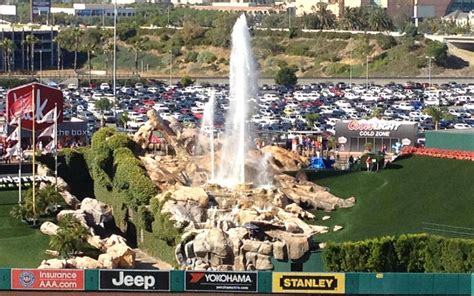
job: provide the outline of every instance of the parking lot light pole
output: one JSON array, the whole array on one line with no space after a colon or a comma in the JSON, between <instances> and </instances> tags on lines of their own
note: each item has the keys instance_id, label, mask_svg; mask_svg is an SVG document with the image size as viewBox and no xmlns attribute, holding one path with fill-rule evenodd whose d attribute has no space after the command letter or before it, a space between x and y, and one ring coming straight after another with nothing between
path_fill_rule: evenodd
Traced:
<instances>
[{"instance_id":1,"label":"parking lot light pole","mask_svg":"<svg viewBox=\"0 0 474 296\"><path fill-rule=\"evenodd\" d=\"M432 59L435 57L431 56L427 56L425 57L429 60L428 67L428 75L429 81L428 85L430 89L431 87L431 73L432 63Z\"/></svg>"},{"instance_id":2,"label":"parking lot light pole","mask_svg":"<svg viewBox=\"0 0 474 296\"><path fill-rule=\"evenodd\" d=\"M366 59L366 87L369 88L369 57L367 54Z\"/></svg>"}]
</instances>

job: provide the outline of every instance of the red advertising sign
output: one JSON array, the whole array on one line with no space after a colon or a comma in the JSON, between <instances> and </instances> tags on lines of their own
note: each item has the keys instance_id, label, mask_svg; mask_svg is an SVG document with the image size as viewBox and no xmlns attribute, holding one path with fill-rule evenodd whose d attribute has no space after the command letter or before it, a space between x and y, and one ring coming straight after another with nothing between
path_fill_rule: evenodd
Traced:
<instances>
[{"instance_id":1,"label":"red advertising sign","mask_svg":"<svg viewBox=\"0 0 474 296\"><path fill-rule=\"evenodd\" d=\"M57 105L58 123L63 122L63 95L61 90L37 83L32 83L12 89L7 92L6 111L7 122L10 123L15 119L15 114L22 114L22 128L32 130L33 124L33 113L30 107L34 105L36 122L35 129L39 131L45 129L52 124L47 122L40 123L44 116L54 109ZM30 104L15 104L15 102L20 100L30 101Z\"/></svg>"},{"instance_id":2,"label":"red advertising sign","mask_svg":"<svg viewBox=\"0 0 474 296\"><path fill-rule=\"evenodd\" d=\"M12 289L31 290L84 290L84 270L62 269L12 269L11 272Z\"/></svg>"}]
</instances>

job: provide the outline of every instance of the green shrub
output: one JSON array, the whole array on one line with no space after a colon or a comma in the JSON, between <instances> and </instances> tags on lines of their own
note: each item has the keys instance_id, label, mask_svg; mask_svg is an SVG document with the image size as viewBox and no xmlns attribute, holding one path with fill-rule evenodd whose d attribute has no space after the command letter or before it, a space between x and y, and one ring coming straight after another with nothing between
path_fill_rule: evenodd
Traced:
<instances>
[{"instance_id":1,"label":"green shrub","mask_svg":"<svg viewBox=\"0 0 474 296\"><path fill-rule=\"evenodd\" d=\"M286 53L289 55L300 56L307 56L310 49L311 48L309 44L306 43L308 42L293 42L295 43L290 43L286 49Z\"/></svg>"},{"instance_id":2,"label":"green shrub","mask_svg":"<svg viewBox=\"0 0 474 296\"><path fill-rule=\"evenodd\" d=\"M185 61L187 63L192 62L196 62L198 57L198 53L194 51L190 51L186 54Z\"/></svg>"},{"instance_id":3,"label":"green shrub","mask_svg":"<svg viewBox=\"0 0 474 296\"><path fill-rule=\"evenodd\" d=\"M198 54L197 61L200 63L205 63L209 64L215 62L217 59L216 55L214 53L207 51L203 51Z\"/></svg>"},{"instance_id":4,"label":"green shrub","mask_svg":"<svg viewBox=\"0 0 474 296\"><path fill-rule=\"evenodd\" d=\"M374 36L378 44L383 50L387 50L397 45L396 39L393 37L388 35L382 34L378 34Z\"/></svg>"},{"instance_id":5,"label":"green shrub","mask_svg":"<svg viewBox=\"0 0 474 296\"><path fill-rule=\"evenodd\" d=\"M416 234L414 235L403 235L397 238L393 237L384 237L377 239L369 239L365 241L337 243L329 242L324 250L323 255L326 269L331 271L350 272L447 272L468 273L474 271L474 261L472 260L474 252L474 240L451 238L447 238L422 234Z\"/></svg>"}]
</instances>

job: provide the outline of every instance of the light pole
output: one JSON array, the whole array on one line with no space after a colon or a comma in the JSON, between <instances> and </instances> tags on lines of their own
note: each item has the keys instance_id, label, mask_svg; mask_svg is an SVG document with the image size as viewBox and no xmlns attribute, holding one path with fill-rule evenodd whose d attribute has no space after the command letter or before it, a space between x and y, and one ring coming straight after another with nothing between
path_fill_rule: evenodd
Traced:
<instances>
[{"instance_id":1,"label":"light pole","mask_svg":"<svg viewBox=\"0 0 474 296\"><path fill-rule=\"evenodd\" d=\"M117 47L116 49L117 29L116 31L117 23L117 0L114 0L114 23L113 36L114 34L113 41L113 86L114 110L114 116L116 116L116 107L117 103L116 90L116 55Z\"/></svg>"},{"instance_id":2,"label":"light pole","mask_svg":"<svg viewBox=\"0 0 474 296\"><path fill-rule=\"evenodd\" d=\"M171 88L172 82L172 75L173 59L173 55L171 50L169 51L170 55L170 65L169 80L169 85Z\"/></svg>"},{"instance_id":3,"label":"light pole","mask_svg":"<svg viewBox=\"0 0 474 296\"><path fill-rule=\"evenodd\" d=\"M367 54L366 59L366 87L369 88L369 57Z\"/></svg>"},{"instance_id":4,"label":"light pole","mask_svg":"<svg viewBox=\"0 0 474 296\"><path fill-rule=\"evenodd\" d=\"M350 79L349 84L352 89L352 57L353 51L351 48L350 55L350 77L349 77Z\"/></svg>"},{"instance_id":5,"label":"light pole","mask_svg":"<svg viewBox=\"0 0 474 296\"><path fill-rule=\"evenodd\" d=\"M428 85L430 89L431 87L431 73L432 63L432 59L435 57L431 56L427 56L425 57L429 60L428 67L428 75L429 81Z\"/></svg>"},{"instance_id":6,"label":"light pole","mask_svg":"<svg viewBox=\"0 0 474 296\"><path fill-rule=\"evenodd\" d=\"M43 52L41 48L40 51L40 62L39 60L40 64L40 81L42 84L43 77L42 66L43 56Z\"/></svg>"}]
</instances>

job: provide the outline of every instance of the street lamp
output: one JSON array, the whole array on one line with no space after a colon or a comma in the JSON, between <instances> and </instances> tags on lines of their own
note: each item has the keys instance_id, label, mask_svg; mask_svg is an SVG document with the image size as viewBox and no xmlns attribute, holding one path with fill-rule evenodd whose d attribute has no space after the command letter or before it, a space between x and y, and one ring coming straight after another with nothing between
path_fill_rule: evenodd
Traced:
<instances>
[{"instance_id":1,"label":"street lamp","mask_svg":"<svg viewBox=\"0 0 474 296\"><path fill-rule=\"evenodd\" d=\"M40 80L41 84L43 80L43 74L42 70L43 72L42 65L43 57L43 53L42 49L38 50L40 51L40 62L39 60L40 64Z\"/></svg>"},{"instance_id":2,"label":"street lamp","mask_svg":"<svg viewBox=\"0 0 474 296\"><path fill-rule=\"evenodd\" d=\"M367 54L366 59L366 86L368 89L369 85L369 57Z\"/></svg>"},{"instance_id":3,"label":"street lamp","mask_svg":"<svg viewBox=\"0 0 474 296\"><path fill-rule=\"evenodd\" d=\"M427 56L424 58L427 58L429 60L428 69L429 86L430 89L431 87L431 77L432 59L435 57L431 56Z\"/></svg>"},{"instance_id":4,"label":"street lamp","mask_svg":"<svg viewBox=\"0 0 474 296\"><path fill-rule=\"evenodd\" d=\"M169 51L170 55L170 65L169 80L169 85L171 88L172 82L172 73L173 61L173 57L172 50Z\"/></svg>"}]
</instances>

